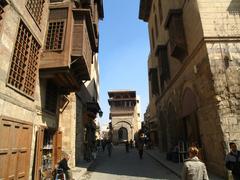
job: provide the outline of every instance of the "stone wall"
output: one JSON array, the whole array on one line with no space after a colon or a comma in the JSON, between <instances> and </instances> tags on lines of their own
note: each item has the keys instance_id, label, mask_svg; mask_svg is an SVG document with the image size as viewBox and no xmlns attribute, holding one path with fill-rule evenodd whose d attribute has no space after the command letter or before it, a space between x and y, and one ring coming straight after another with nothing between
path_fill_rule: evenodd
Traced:
<instances>
[{"instance_id":1,"label":"stone wall","mask_svg":"<svg viewBox=\"0 0 240 180\"><path fill-rule=\"evenodd\" d=\"M204 36L207 37L227 37L229 38L240 35L240 2L237 0L212 0L211 2L207 0L197 0L198 2L199 9L203 28Z\"/></svg>"},{"instance_id":2,"label":"stone wall","mask_svg":"<svg viewBox=\"0 0 240 180\"><path fill-rule=\"evenodd\" d=\"M2 16L0 27L0 93L0 116L7 116L19 120L32 123L33 125L31 152L30 162L29 179L31 179L32 171L34 167L33 161L34 157L35 144L36 136L36 132L40 125L54 127L56 126L56 119L44 112L42 112L42 107L40 95L40 86L38 78L37 80L34 97L31 99L21 94L17 91L12 89L7 86L8 75L9 71L18 30L20 21L20 19L25 23L33 35L41 46L43 48L44 39L47 26L48 10L48 3L45 2L43 9L42 19L40 25L35 22L25 6L26 4L26 0L10 0L8 5L4 8L4 12Z\"/></svg>"},{"instance_id":3,"label":"stone wall","mask_svg":"<svg viewBox=\"0 0 240 180\"><path fill-rule=\"evenodd\" d=\"M69 166L74 167L75 167L75 155L76 131L76 98L75 93L70 93L70 95L68 95L69 102L65 109L64 110L60 115L59 120L59 125L60 129L63 133L62 138L62 150L66 152L66 153L70 155Z\"/></svg>"},{"instance_id":4,"label":"stone wall","mask_svg":"<svg viewBox=\"0 0 240 180\"><path fill-rule=\"evenodd\" d=\"M118 140L118 130L122 127L126 128L128 132L128 136L129 140L132 139L133 139L134 135L134 130L132 129L134 121L132 120L134 120L132 116L121 116L117 117L112 117L113 134L113 143L118 142L119 138Z\"/></svg>"},{"instance_id":5,"label":"stone wall","mask_svg":"<svg viewBox=\"0 0 240 180\"><path fill-rule=\"evenodd\" d=\"M221 127L222 132L218 134L224 137L224 141L221 142L222 146L226 154L229 150L228 145L229 142L233 141L240 145L240 135L239 131L240 127L240 42L213 42L207 44L208 51L212 74L214 83L214 87L216 94L215 98L216 100L217 111L219 118L219 122L215 122ZM222 167L224 162L221 162Z\"/></svg>"}]
</instances>

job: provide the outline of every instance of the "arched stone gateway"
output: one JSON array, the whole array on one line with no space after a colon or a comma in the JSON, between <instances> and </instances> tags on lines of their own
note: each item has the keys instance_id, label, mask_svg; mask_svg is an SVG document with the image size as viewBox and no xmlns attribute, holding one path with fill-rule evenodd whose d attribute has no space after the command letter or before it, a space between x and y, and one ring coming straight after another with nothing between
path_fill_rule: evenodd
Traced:
<instances>
[{"instance_id":1,"label":"arched stone gateway","mask_svg":"<svg viewBox=\"0 0 240 180\"><path fill-rule=\"evenodd\" d=\"M180 128L179 127L179 122L178 120L177 122L175 109L172 103L171 102L168 108L168 121L167 125L168 129L168 151L172 149L172 148L176 146L179 140L180 137L181 139L181 136L179 132Z\"/></svg>"},{"instance_id":2,"label":"arched stone gateway","mask_svg":"<svg viewBox=\"0 0 240 180\"><path fill-rule=\"evenodd\" d=\"M127 140L129 141L134 139L134 134L139 130L141 125L140 120L140 104L139 97L137 97L136 92L137 91L121 90L117 90L113 91L109 91L108 93L109 97L110 112L109 116L111 120L112 126L112 130L111 128L112 135L111 139L114 144L122 143L123 142Z\"/></svg>"},{"instance_id":3,"label":"arched stone gateway","mask_svg":"<svg viewBox=\"0 0 240 180\"><path fill-rule=\"evenodd\" d=\"M121 141L125 141L128 140L128 130L126 128L122 127L118 130L118 139L121 143Z\"/></svg>"},{"instance_id":4,"label":"arched stone gateway","mask_svg":"<svg viewBox=\"0 0 240 180\"><path fill-rule=\"evenodd\" d=\"M159 118L160 122L159 123L160 127L159 134L159 147L161 152L166 152L167 150L168 145L167 138L167 120L164 114L165 114L164 111L160 110L159 113Z\"/></svg>"},{"instance_id":5,"label":"arched stone gateway","mask_svg":"<svg viewBox=\"0 0 240 180\"><path fill-rule=\"evenodd\" d=\"M180 136L182 136L184 140L185 141L189 144L196 144L199 146L201 146L200 132L199 128L199 124L197 116L197 104L196 97L190 88L186 88L183 95L182 106L182 118L180 126Z\"/></svg>"}]
</instances>

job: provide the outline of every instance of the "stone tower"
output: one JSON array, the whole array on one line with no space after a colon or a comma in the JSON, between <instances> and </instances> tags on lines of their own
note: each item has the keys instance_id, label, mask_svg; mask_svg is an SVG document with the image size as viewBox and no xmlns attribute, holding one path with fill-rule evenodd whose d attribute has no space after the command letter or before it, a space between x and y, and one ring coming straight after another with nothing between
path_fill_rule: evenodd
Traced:
<instances>
[{"instance_id":1,"label":"stone tower","mask_svg":"<svg viewBox=\"0 0 240 180\"><path fill-rule=\"evenodd\" d=\"M108 103L109 101L110 109L110 118L112 123L113 133L112 140L114 144L123 142L127 140L134 139L135 134L140 128L139 124L140 120L139 98L136 95L136 91L122 90L117 90L113 91L109 91L108 93L109 97Z\"/></svg>"}]
</instances>

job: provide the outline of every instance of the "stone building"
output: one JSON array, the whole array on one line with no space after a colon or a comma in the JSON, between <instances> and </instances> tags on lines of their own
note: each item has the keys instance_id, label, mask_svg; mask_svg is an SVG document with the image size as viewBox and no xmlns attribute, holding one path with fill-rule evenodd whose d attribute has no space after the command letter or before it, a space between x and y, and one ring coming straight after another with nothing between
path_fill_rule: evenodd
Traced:
<instances>
[{"instance_id":1,"label":"stone building","mask_svg":"<svg viewBox=\"0 0 240 180\"><path fill-rule=\"evenodd\" d=\"M224 165L224 157L229 150L228 143L234 140L240 147L240 46L240 1L236 0L219 0L215 1L197 0L140 0L139 18L148 23L149 36L151 49L148 61L150 92L150 117L156 117L159 125L158 135L159 139L159 147L162 152L168 151L173 147L178 144L185 148L193 143L200 147L202 160L206 163L208 169L213 172L223 177L228 175Z\"/></svg>"},{"instance_id":2,"label":"stone building","mask_svg":"<svg viewBox=\"0 0 240 180\"><path fill-rule=\"evenodd\" d=\"M140 120L140 98L137 96L135 91L123 90L116 90L112 91L108 92L109 97L108 101L110 106L110 113L109 117L111 120L111 128L112 136L111 134L112 142L116 144L127 141L133 140L135 135L141 127Z\"/></svg>"},{"instance_id":3,"label":"stone building","mask_svg":"<svg viewBox=\"0 0 240 180\"><path fill-rule=\"evenodd\" d=\"M101 0L83 1L59 0L51 0L47 1L41 0L0 0L0 7L0 108L0 179L11 178L16 179L20 178L25 179L39 179L44 175L48 176L57 163L61 158L62 149L72 156L70 165L74 167L81 154L75 152L81 147L77 142L81 141L79 135L84 132L81 128L84 126L84 117L88 123L89 118L84 116L84 112L92 114L91 119L95 118L100 109L97 102L99 98L94 99L89 91L89 88L83 83L94 79L91 73L97 65L98 39L98 20L103 18L103 5ZM98 82L95 89L98 90ZM87 94L90 96L83 96Z\"/></svg>"}]
</instances>

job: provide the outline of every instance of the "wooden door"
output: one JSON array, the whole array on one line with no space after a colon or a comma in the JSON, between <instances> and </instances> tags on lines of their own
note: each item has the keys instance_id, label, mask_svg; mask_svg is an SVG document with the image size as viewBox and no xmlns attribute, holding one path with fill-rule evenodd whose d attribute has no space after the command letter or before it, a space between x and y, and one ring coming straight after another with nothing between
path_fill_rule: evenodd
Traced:
<instances>
[{"instance_id":1,"label":"wooden door","mask_svg":"<svg viewBox=\"0 0 240 180\"><path fill-rule=\"evenodd\" d=\"M54 165L55 165L61 160L62 144L62 132L60 131L56 131L53 138L54 142Z\"/></svg>"},{"instance_id":2,"label":"wooden door","mask_svg":"<svg viewBox=\"0 0 240 180\"><path fill-rule=\"evenodd\" d=\"M40 180L41 178L41 172L42 158L43 144L44 132L44 128L39 128L36 134L36 143L35 148L36 146L35 151L35 162L34 179L36 180Z\"/></svg>"},{"instance_id":3,"label":"wooden door","mask_svg":"<svg viewBox=\"0 0 240 180\"><path fill-rule=\"evenodd\" d=\"M1 136L0 145L0 179L7 179L11 180L16 179L28 179L29 174L30 154L31 147L32 131L32 127L31 125L16 121L10 120L6 118L1 118L0 125L0 138Z\"/></svg>"}]
</instances>

